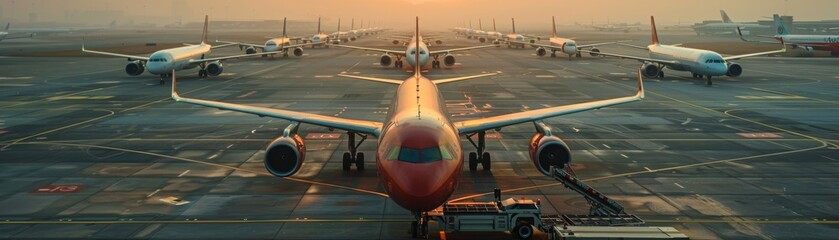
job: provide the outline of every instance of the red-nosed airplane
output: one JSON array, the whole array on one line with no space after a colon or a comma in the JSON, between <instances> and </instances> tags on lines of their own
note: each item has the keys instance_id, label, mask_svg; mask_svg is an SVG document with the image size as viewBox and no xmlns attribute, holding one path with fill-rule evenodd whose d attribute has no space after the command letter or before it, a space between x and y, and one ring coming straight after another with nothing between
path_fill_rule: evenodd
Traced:
<instances>
[{"instance_id":1,"label":"red-nosed airplane","mask_svg":"<svg viewBox=\"0 0 839 240\"><path fill-rule=\"evenodd\" d=\"M490 170L490 154L485 151L485 131L523 123L533 123L538 131L531 140L530 151L532 160L541 173L547 174L551 166L563 167L570 162L570 150L541 120L558 116L638 101L645 97L639 69L637 93L630 96L500 115L486 118L452 122L438 85L493 75L494 73L435 80L424 78L418 64L414 70L413 75L404 80L398 80L346 75L341 76L398 85L395 95L386 118L382 122L351 119L285 110L181 97L177 92L174 72L172 79L172 98L177 101L214 108L253 114L292 121L282 136L271 142L267 149L264 160L266 168L271 174L281 177L291 176L301 168L305 154L305 144L297 132L300 123L309 124L348 131L349 151L343 155L343 170L348 171L354 162L360 171L364 166L364 154L357 151L357 147L369 136L377 137L379 144L375 153L376 165L381 182L391 199L399 205L413 212L418 219L412 226L428 227L422 222L421 213L435 208L447 201L457 187L465 156L461 147L461 136L465 136L471 141L474 135L478 135L477 151L468 153L469 169L475 171L479 162L485 170ZM417 23L415 47L419 48L421 42ZM355 142L356 135L361 137L361 142Z\"/></svg>"}]
</instances>

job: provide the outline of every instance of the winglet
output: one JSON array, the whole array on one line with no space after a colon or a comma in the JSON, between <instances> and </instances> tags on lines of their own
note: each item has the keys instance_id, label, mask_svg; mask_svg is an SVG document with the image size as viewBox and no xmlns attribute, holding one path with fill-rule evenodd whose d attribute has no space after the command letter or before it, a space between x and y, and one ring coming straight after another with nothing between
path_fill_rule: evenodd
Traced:
<instances>
[{"instance_id":1,"label":"winglet","mask_svg":"<svg viewBox=\"0 0 839 240\"><path fill-rule=\"evenodd\" d=\"M202 44L208 44L208 15L205 15L205 19L203 28L202 37Z\"/></svg>"},{"instance_id":2,"label":"winglet","mask_svg":"<svg viewBox=\"0 0 839 240\"><path fill-rule=\"evenodd\" d=\"M480 18L478 19L479 21L479 30L483 30L482 27L482 22Z\"/></svg>"},{"instance_id":3,"label":"winglet","mask_svg":"<svg viewBox=\"0 0 839 240\"><path fill-rule=\"evenodd\" d=\"M651 27L652 43L653 45L657 45L659 44L659 40L657 32L656 27L654 16L651 16Z\"/></svg>"},{"instance_id":4,"label":"winglet","mask_svg":"<svg viewBox=\"0 0 839 240\"><path fill-rule=\"evenodd\" d=\"M282 38L283 37L287 37L286 31L286 27L287 17L284 17L283 24Z\"/></svg>"},{"instance_id":5,"label":"winglet","mask_svg":"<svg viewBox=\"0 0 839 240\"><path fill-rule=\"evenodd\" d=\"M176 75L175 70L172 70L171 76L171 85L172 83L171 91L171 95L172 99L176 101L180 101L181 97L180 96L177 92L176 85Z\"/></svg>"},{"instance_id":6,"label":"winglet","mask_svg":"<svg viewBox=\"0 0 839 240\"><path fill-rule=\"evenodd\" d=\"M733 23L733 21L731 19L724 10L720 10L720 12L723 23Z\"/></svg>"},{"instance_id":7,"label":"winglet","mask_svg":"<svg viewBox=\"0 0 839 240\"><path fill-rule=\"evenodd\" d=\"M740 27L738 26L737 25L736 30L738 35L741 40L745 42L750 42L746 39L745 39L742 33L742 31Z\"/></svg>"},{"instance_id":8,"label":"winglet","mask_svg":"<svg viewBox=\"0 0 839 240\"><path fill-rule=\"evenodd\" d=\"M643 66L640 66L642 67L638 69L637 88L637 92L635 96L636 98L640 99L644 99L645 95L645 90L643 86L643 79L642 70ZM173 84L174 86L174 81Z\"/></svg>"},{"instance_id":9,"label":"winglet","mask_svg":"<svg viewBox=\"0 0 839 240\"><path fill-rule=\"evenodd\" d=\"M417 15L416 19L415 42L415 67L414 69L415 75L418 79L421 75L421 72L422 66L420 66L420 41L419 22L419 18Z\"/></svg>"},{"instance_id":10,"label":"winglet","mask_svg":"<svg viewBox=\"0 0 839 240\"><path fill-rule=\"evenodd\" d=\"M556 27L555 18L556 17L552 16L552 37L556 38L557 36L557 31Z\"/></svg>"}]
</instances>

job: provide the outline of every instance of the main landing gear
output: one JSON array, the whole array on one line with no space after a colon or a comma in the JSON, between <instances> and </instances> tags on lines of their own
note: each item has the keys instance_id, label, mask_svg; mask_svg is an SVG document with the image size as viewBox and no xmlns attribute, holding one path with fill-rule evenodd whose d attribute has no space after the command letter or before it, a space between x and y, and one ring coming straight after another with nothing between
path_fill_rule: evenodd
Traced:
<instances>
[{"instance_id":1,"label":"main landing gear","mask_svg":"<svg viewBox=\"0 0 839 240\"><path fill-rule=\"evenodd\" d=\"M556 56L556 51L552 51L551 53L551 57L554 58L556 58L557 54Z\"/></svg>"},{"instance_id":2,"label":"main landing gear","mask_svg":"<svg viewBox=\"0 0 839 240\"><path fill-rule=\"evenodd\" d=\"M403 66L404 62L403 63L402 58L398 55L397 54L397 58L394 62L394 67L398 69L403 68L404 64Z\"/></svg>"},{"instance_id":3,"label":"main landing gear","mask_svg":"<svg viewBox=\"0 0 839 240\"><path fill-rule=\"evenodd\" d=\"M425 217L424 218L422 213L418 212L414 212L415 221L412 222L411 229L411 234L412 238L427 238L428 234L428 221Z\"/></svg>"},{"instance_id":4,"label":"main landing gear","mask_svg":"<svg viewBox=\"0 0 839 240\"><path fill-rule=\"evenodd\" d=\"M160 85L164 85L165 83L165 79L169 79L173 76L172 75L171 73L166 73L168 74L160 74L159 86Z\"/></svg>"},{"instance_id":5,"label":"main landing gear","mask_svg":"<svg viewBox=\"0 0 839 240\"><path fill-rule=\"evenodd\" d=\"M700 79L704 77L708 78L707 79L706 84L706 86L712 86L713 82L712 81L712 76L704 76L701 74L699 74L693 73L693 78L696 79Z\"/></svg>"},{"instance_id":6,"label":"main landing gear","mask_svg":"<svg viewBox=\"0 0 839 240\"><path fill-rule=\"evenodd\" d=\"M434 55L433 57L432 64L432 68L437 69L439 69L441 66L441 64L439 60L438 59L439 56L438 55Z\"/></svg>"},{"instance_id":7,"label":"main landing gear","mask_svg":"<svg viewBox=\"0 0 839 240\"><path fill-rule=\"evenodd\" d=\"M478 150L475 152L470 152L468 162L470 171L477 171L477 167L480 162L484 171L491 171L491 157L489 153L485 152L486 148L485 144L486 134L485 130L480 132L469 134L466 136L469 141ZM478 134L478 140L477 144L473 141L472 136Z\"/></svg>"},{"instance_id":8,"label":"main landing gear","mask_svg":"<svg viewBox=\"0 0 839 240\"><path fill-rule=\"evenodd\" d=\"M353 132L348 132L348 147L349 151L343 154L343 171L349 171L353 163L356 165L357 170L362 171L364 170L364 154L357 151L359 146L367 139L367 135L357 133ZM356 144L356 136L360 136L361 140Z\"/></svg>"}]
</instances>

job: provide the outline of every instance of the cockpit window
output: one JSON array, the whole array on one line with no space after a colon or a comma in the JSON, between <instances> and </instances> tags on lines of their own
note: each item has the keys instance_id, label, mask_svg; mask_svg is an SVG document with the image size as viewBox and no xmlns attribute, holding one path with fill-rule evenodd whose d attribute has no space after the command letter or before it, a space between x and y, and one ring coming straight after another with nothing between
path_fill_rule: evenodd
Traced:
<instances>
[{"instance_id":1,"label":"cockpit window","mask_svg":"<svg viewBox=\"0 0 839 240\"><path fill-rule=\"evenodd\" d=\"M165 62L169 61L165 58L153 58L149 59L149 62Z\"/></svg>"},{"instance_id":2,"label":"cockpit window","mask_svg":"<svg viewBox=\"0 0 839 240\"><path fill-rule=\"evenodd\" d=\"M401 148L399 155L399 160L402 161L413 163L419 163L419 153L420 152L415 149L407 148Z\"/></svg>"},{"instance_id":3,"label":"cockpit window","mask_svg":"<svg viewBox=\"0 0 839 240\"><path fill-rule=\"evenodd\" d=\"M725 63L725 61L721 59L706 59L705 63Z\"/></svg>"},{"instance_id":4,"label":"cockpit window","mask_svg":"<svg viewBox=\"0 0 839 240\"><path fill-rule=\"evenodd\" d=\"M439 148L437 147L430 147L432 148L427 148L422 150L421 154L422 162L432 162L441 160L441 153Z\"/></svg>"},{"instance_id":5,"label":"cockpit window","mask_svg":"<svg viewBox=\"0 0 839 240\"><path fill-rule=\"evenodd\" d=\"M416 50L412 50L411 49L410 54L414 55L412 54L416 54Z\"/></svg>"},{"instance_id":6,"label":"cockpit window","mask_svg":"<svg viewBox=\"0 0 839 240\"><path fill-rule=\"evenodd\" d=\"M273 42L271 42L266 45L268 46L276 46L277 44Z\"/></svg>"},{"instance_id":7,"label":"cockpit window","mask_svg":"<svg viewBox=\"0 0 839 240\"><path fill-rule=\"evenodd\" d=\"M421 49L420 54L422 55L426 54L424 50L423 52Z\"/></svg>"},{"instance_id":8,"label":"cockpit window","mask_svg":"<svg viewBox=\"0 0 839 240\"><path fill-rule=\"evenodd\" d=\"M386 160L397 160L412 163L429 163L439 161L444 159L449 160L453 159L453 155L449 147L445 145L430 147L419 150L412 148L393 146L386 151Z\"/></svg>"}]
</instances>

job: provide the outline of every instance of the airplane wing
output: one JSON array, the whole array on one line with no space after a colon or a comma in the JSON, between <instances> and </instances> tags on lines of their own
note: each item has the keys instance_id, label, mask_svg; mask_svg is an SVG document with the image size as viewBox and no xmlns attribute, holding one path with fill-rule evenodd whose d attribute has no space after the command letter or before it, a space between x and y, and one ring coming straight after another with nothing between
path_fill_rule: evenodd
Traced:
<instances>
[{"instance_id":1,"label":"airplane wing","mask_svg":"<svg viewBox=\"0 0 839 240\"><path fill-rule=\"evenodd\" d=\"M747 54L723 57L723 60L727 61L732 60L736 60L744 58L767 55L773 54L782 53L786 52L786 47L783 47L783 49L771 51L762 52Z\"/></svg>"},{"instance_id":2,"label":"airplane wing","mask_svg":"<svg viewBox=\"0 0 839 240\"><path fill-rule=\"evenodd\" d=\"M642 80L641 70L639 69L637 82L638 86L636 94L632 96L603 100L547 108L502 115L479 119L467 120L454 123L460 134L465 134L489 130L522 123L531 122L564 115L591 110L638 101L644 99L644 90Z\"/></svg>"},{"instance_id":3,"label":"airplane wing","mask_svg":"<svg viewBox=\"0 0 839 240\"><path fill-rule=\"evenodd\" d=\"M525 44L537 47L541 47L551 49L558 49L561 47L546 44L534 43L518 41L510 41L508 42L519 44Z\"/></svg>"},{"instance_id":4,"label":"airplane wing","mask_svg":"<svg viewBox=\"0 0 839 240\"><path fill-rule=\"evenodd\" d=\"M392 84L398 85L402 83L404 81L399 80L380 78L354 75L342 74L338 74L338 76L363 80L378 82Z\"/></svg>"},{"instance_id":5,"label":"airplane wing","mask_svg":"<svg viewBox=\"0 0 839 240\"><path fill-rule=\"evenodd\" d=\"M8 35L7 36L2 38L3 40L12 39L30 38L34 36L33 32L28 34L24 34Z\"/></svg>"},{"instance_id":6,"label":"airplane wing","mask_svg":"<svg viewBox=\"0 0 839 240\"><path fill-rule=\"evenodd\" d=\"M445 53L449 53L453 52L470 50L483 48L496 47L500 47L497 45L483 45L479 46L475 46L469 47L457 48L441 50L429 51L429 54L432 55Z\"/></svg>"},{"instance_id":7,"label":"airplane wing","mask_svg":"<svg viewBox=\"0 0 839 240\"><path fill-rule=\"evenodd\" d=\"M459 81L466 80L483 77L496 75L499 73L487 73L485 74L480 74L468 76L456 77L452 78L440 79L432 80L432 82L438 85L455 82Z\"/></svg>"},{"instance_id":8,"label":"airplane wing","mask_svg":"<svg viewBox=\"0 0 839 240\"><path fill-rule=\"evenodd\" d=\"M632 56L626 55L608 53L600 52L596 52L585 50L580 50L578 51L593 54L596 56L599 55L614 57L625 59L630 59L637 60L643 62L650 62L664 64L676 64L679 62L675 61L658 59L643 57Z\"/></svg>"},{"instance_id":9,"label":"airplane wing","mask_svg":"<svg viewBox=\"0 0 839 240\"><path fill-rule=\"evenodd\" d=\"M649 50L649 48L645 46L641 46L630 44L620 42L616 44L619 45L628 47L637 48L635 49Z\"/></svg>"},{"instance_id":10,"label":"airplane wing","mask_svg":"<svg viewBox=\"0 0 839 240\"><path fill-rule=\"evenodd\" d=\"M589 44L577 45L577 48L589 48L604 45L616 44L620 43L629 42L629 40L625 40L623 41L619 41L605 42L593 43Z\"/></svg>"},{"instance_id":11,"label":"airplane wing","mask_svg":"<svg viewBox=\"0 0 839 240\"><path fill-rule=\"evenodd\" d=\"M218 61L222 61L232 59L248 57L254 57L261 56L265 54L271 54L282 53L282 51L273 51L271 52L265 52L250 54L244 54L228 56L211 58L197 59L190 60L189 63L194 64L207 62Z\"/></svg>"},{"instance_id":12,"label":"airplane wing","mask_svg":"<svg viewBox=\"0 0 839 240\"><path fill-rule=\"evenodd\" d=\"M338 74L338 76L370 81L400 85L403 81L401 80L389 79L363 76L343 74ZM466 80L488 76L496 75L499 73L488 73L484 74L481 74L466 76L450 78L434 80L432 82L439 85L459 81Z\"/></svg>"},{"instance_id":13,"label":"airplane wing","mask_svg":"<svg viewBox=\"0 0 839 240\"><path fill-rule=\"evenodd\" d=\"M149 60L149 57L140 56L123 54L117 53L106 52L90 50L85 49L85 47L83 43L82 45L82 52L103 55L119 57L138 60L147 61Z\"/></svg>"},{"instance_id":14,"label":"airplane wing","mask_svg":"<svg viewBox=\"0 0 839 240\"><path fill-rule=\"evenodd\" d=\"M779 42L777 41L769 41L751 40L747 40L742 33L740 27L737 27L737 33L740 39L745 42L761 43L772 44L776 44ZM758 35L759 37L770 38L776 39L775 38L774 36L773 36Z\"/></svg>"},{"instance_id":15,"label":"airplane wing","mask_svg":"<svg viewBox=\"0 0 839 240\"><path fill-rule=\"evenodd\" d=\"M257 48L261 48L260 49L264 48L264 45L247 43L239 42L234 42L226 41L216 40L216 42L227 44L235 45L246 46Z\"/></svg>"},{"instance_id":16,"label":"airplane wing","mask_svg":"<svg viewBox=\"0 0 839 240\"><path fill-rule=\"evenodd\" d=\"M400 55L405 56L405 51L374 48L360 47L357 46L343 45L330 44L330 46L346 48L356 49L368 51L382 52L383 53L395 55Z\"/></svg>"},{"instance_id":17,"label":"airplane wing","mask_svg":"<svg viewBox=\"0 0 839 240\"><path fill-rule=\"evenodd\" d=\"M225 43L227 44L215 45L210 48L212 49L222 48L226 47L238 45L237 43ZM182 45L187 46L194 46L197 44L186 43L182 43Z\"/></svg>"},{"instance_id":18,"label":"airplane wing","mask_svg":"<svg viewBox=\"0 0 839 240\"><path fill-rule=\"evenodd\" d=\"M349 119L327 116L316 114L277 109L246 105L205 100L182 97L177 93L175 72L173 70L172 75L172 90L171 94L173 99L178 102L183 102L208 107L245 113L253 114L262 117L271 117L304 123L331 128L374 135L378 136L383 123L370 121Z\"/></svg>"}]
</instances>

